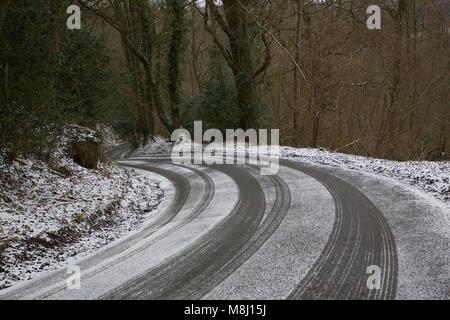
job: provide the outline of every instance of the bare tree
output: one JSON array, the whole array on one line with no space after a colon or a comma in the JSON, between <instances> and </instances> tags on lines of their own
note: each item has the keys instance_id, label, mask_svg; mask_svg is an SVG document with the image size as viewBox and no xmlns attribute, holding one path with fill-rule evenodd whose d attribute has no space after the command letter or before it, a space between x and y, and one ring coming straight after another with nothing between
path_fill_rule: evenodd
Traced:
<instances>
[{"instance_id":1,"label":"bare tree","mask_svg":"<svg viewBox=\"0 0 450 320\"><path fill-rule=\"evenodd\" d=\"M252 53L251 42L249 28L249 18L241 7L238 0L223 0L223 7L218 7L213 0L206 0L206 8L203 14L205 28L211 35L233 72L236 84L240 113L240 119L239 124L241 128L255 128L259 127L259 118L260 114L257 87L257 78L266 71L270 63L271 58L270 51L270 46L264 34L261 36L265 47L265 58L262 64L259 68L255 68ZM215 28L210 25L210 19L211 17L227 37L228 45L224 44L221 40Z\"/></svg>"}]
</instances>

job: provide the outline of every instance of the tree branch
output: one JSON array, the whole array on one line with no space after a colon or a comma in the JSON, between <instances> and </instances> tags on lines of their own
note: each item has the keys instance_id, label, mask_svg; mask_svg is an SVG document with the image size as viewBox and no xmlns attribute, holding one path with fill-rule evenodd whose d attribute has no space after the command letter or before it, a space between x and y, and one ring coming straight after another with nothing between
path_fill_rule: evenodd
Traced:
<instances>
[{"instance_id":1,"label":"tree branch","mask_svg":"<svg viewBox=\"0 0 450 320\"><path fill-rule=\"evenodd\" d=\"M242 4L241 0L237 0L239 4L242 8L257 25L267 33L268 33L281 49L285 51L288 56L300 73L305 81L308 83L308 81L303 71L293 56L290 52L275 36L267 27L260 23L256 17L249 11L247 7Z\"/></svg>"},{"instance_id":2,"label":"tree branch","mask_svg":"<svg viewBox=\"0 0 450 320\"><path fill-rule=\"evenodd\" d=\"M210 10L214 18L218 23L222 30L226 33L229 38L233 38L233 34L230 29L228 25L225 21L222 15L219 11L217 7L214 3L214 0L206 0L206 3ZM206 11L206 7L205 5L205 9Z\"/></svg>"},{"instance_id":3,"label":"tree branch","mask_svg":"<svg viewBox=\"0 0 450 320\"><path fill-rule=\"evenodd\" d=\"M233 62L231 54L220 41L216 33L209 25L209 16L207 11L207 7L205 7L205 13L202 13L200 9L196 6L195 7L199 13L203 16L204 20L204 27L207 32L212 36L214 42L217 46L228 64L232 69L234 72L236 69Z\"/></svg>"},{"instance_id":4,"label":"tree branch","mask_svg":"<svg viewBox=\"0 0 450 320\"><path fill-rule=\"evenodd\" d=\"M264 62L260 68L256 71L253 77L256 78L261 74L266 71L270 64L272 58L270 50L270 45L267 40L266 36L263 33L262 35L262 40L265 46L265 58Z\"/></svg>"}]
</instances>

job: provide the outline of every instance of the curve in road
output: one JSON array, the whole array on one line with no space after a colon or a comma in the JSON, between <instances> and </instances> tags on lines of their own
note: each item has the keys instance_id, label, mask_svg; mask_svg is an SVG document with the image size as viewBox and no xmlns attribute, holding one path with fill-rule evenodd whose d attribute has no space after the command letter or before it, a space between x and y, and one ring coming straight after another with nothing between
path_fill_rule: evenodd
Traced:
<instances>
[{"instance_id":1,"label":"curve in road","mask_svg":"<svg viewBox=\"0 0 450 320\"><path fill-rule=\"evenodd\" d=\"M296 206L291 206L292 198L296 196L281 175L266 177L260 176L254 167L245 165L177 166L170 163L167 157L131 159L121 164L136 169L149 171L162 176L171 182L175 191L171 202L163 213L139 232L94 255L82 263L84 281L89 284L84 291L73 293L64 288L64 271L55 272L23 286L0 294L0 298L14 299L23 298L138 299L199 299L206 296L238 270L257 253L285 221L289 212L306 209ZM324 186L328 193L323 196L323 190L310 190L327 201L330 197L334 203L334 217L330 232L322 236L325 244L320 255L301 279L297 279L292 291L286 292L285 297L291 299L394 299L396 295L398 266L395 239L382 213L359 189L327 172L298 162L282 161L281 166L309 176ZM382 279L380 290L370 290L367 285L367 270L368 266L377 266L381 269ZM117 280L117 285L110 284L98 289L115 271L127 271L131 262L139 264L139 268ZM177 238L179 250L173 248L160 257L161 261L149 263L149 254L160 254L154 251L170 247L171 240ZM228 193L230 197L226 205L218 201ZM224 190L217 182L228 181ZM185 234L192 231L200 233L194 236ZM237 196L234 204L232 196L235 192ZM271 284L262 282L261 288ZM124 150L120 149L116 154L123 154ZM316 216L319 221L325 217Z\"/></svg>"}]
</instances>

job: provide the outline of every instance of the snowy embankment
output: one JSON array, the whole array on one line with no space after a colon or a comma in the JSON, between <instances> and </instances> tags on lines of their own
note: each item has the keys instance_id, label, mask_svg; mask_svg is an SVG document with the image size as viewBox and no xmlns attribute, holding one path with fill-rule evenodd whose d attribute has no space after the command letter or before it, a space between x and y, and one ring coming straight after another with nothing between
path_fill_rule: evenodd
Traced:
<instances>
[{"instance_id":1,"label":"snowy embankment","mask_svg":"<svg viewBox=\"0 0 450 320\"><path fill-rule=\"evenodd\" d=\"M450 202L450 161L433 162L427 161L415 161L401 162L365 157L350 155L315 149L298 149L287 147L282 147L281 152L283 158L292 160L325 165L366 172L378 175L395 180L413 187L418 190L426 193L445 203Z\"/></svg>"},{"instance_id":2,"label":"snowy embankment","mask_svg":"<svg viewBox=\"0 0 450 320\"><path fill-rule=\"evenodd\" d=\"M51 166L46 163L32 159L20 158L7 165L0 153L0 289L8 287L19 281L30 279L38 272L52 270L66 265L68 259L78 259L138 228L145 219L155 211L162 199L163 194L158 181L149 179L147 175L104 162L99 164L96 170L86 169L76 164L60 150L60 155Z\"/></svg>"},{"instance_id":3,"label":"snowy embankment","mask_svg":"<svg viewBox=\"0 0 450 320\"><path fill-rule=\"evenodd\" d=\"M416 161L402 162L358 156L333 152L321 149L280 147L279 152L280 156L284 159L308 163L338 167L344 169L355 170L377 175L410 186L418 191L427 193L437 199L442 203L450 203L450 161L433 162L425 161ZM150 143L134 152L132 156L137 157L141 157L150 156L156 154L166 154L171 152L174 144L159 137L155 142ZM236 152L241 153L246 152L254 154L258 152L258 147L239 145L236 148ZM223 147L215 146L215 150L226 149Z\"/></svg>"}]
</instances>

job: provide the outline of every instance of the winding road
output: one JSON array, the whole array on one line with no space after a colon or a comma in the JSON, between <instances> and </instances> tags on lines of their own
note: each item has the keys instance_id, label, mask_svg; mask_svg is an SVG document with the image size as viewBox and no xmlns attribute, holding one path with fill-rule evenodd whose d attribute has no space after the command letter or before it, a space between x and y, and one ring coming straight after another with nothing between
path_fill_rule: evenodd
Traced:
<instances>
[{"instance_id":1,"label":"winding road","mask_svg":"<svg viewBox=\"0 0 450 320\"><path fill-rule=\"evenodd\" d=\"M406 190L376 179L338 169L315 166L287 160L281 161L279 174L272 176L261 176L257 167L246 165L175 165L167 155L135 159L123 159L122 154L126 151L123 147L114 151L120 165L139 170L164 181L165 197L158 212L139 231L113 243L78 263L82 271L81 290L68 290L66 284L67 274L65 269L50 273L0 293L0 299L365 299L448 299L450 295L449 274L449 213L446 208L436 207ZM378 267L380 279L379 288L368 287L368 281L372 274L367 271L373 266ZM424 219L434 222L423 225ZM420 229L416 237L412 232Z\"/></svg>"}]
</instances>

